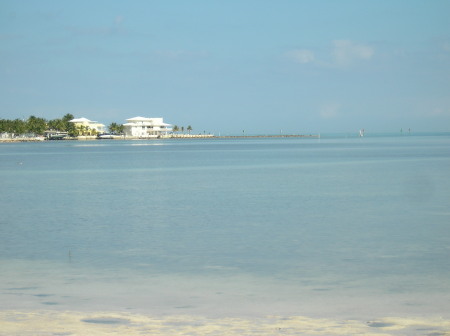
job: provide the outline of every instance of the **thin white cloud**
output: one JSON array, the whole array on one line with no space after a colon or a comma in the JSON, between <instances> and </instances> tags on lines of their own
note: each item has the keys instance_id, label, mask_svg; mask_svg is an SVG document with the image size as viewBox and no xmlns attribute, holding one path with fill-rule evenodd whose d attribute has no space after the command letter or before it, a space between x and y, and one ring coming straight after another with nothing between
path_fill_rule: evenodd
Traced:
<instances>
[{"instance_id":1,"label":"thin white cloud","mask_svg":"<svg viewBox=\"0 0 450 336\"><path fill-rule=\"evenodd\" d=\"M344 67L348 66L359 60L367 60L371 59L374 54L374 48L368 45L360 44L355 43L349 40L333 40L333 46L332 55L335 65L339 66Z\"/></svg>"},{"instance_id":2,"label":"thin white cloud","mask_svg":"<svg viewBox=\"0 0 450 336\"><path fill-rule=\"evenodd\" d=\"M119 25L123 23L124 19L122 15L121 17L120 15L116 17L114 21L115 26L116 25Z\"/></svg>"},{"instance_id":3,"label":"thin white cloud","mask_svg":"<svg viewBox=\"0 0 450 336\"><path fill-rule=\"evenodd\" d=\"M319 108L319 113L322 119L331 119L336 117L340 114L339 113L341 106L341 104L336 102L332 102L324 104Z\"/></svg>"},{"instance_id":4,"label":"thin white cloud","mask_svg":"<svg viewBox=\"0 0 450 336\"><path fill-rule=\"evenodd\" d=\"M315 56L313 51L305 49L297 49L291 51L286 54L287 56L288 57L298 63L304 64L312 62L315 60Z\"/></svg>"},{"instance_id":5,"label":"thin white cloud","mask_svg":"<svg viewBox=\"0 0 450 336\"><path fill-rule=\"evenodd\" d=\"M450 109L440 108L442 107L438 107L433 109L428 112L428 115L432 117L438 117L449 116L450 114Z\"/></svg>"},{"instance_id":6,"label":"thin white cloud","mask_svg":"<svg viewBox=\"0 0 450 336\"><path fill-rule=\"evenodd\" d=\"M323 67L342 68L348 67L359 61L367 61L371 59L375 53L374 48L370 45L358 43L348 40L332 40L332 46L329 56L323 55L322 59L317 57L315 51L308 49L295 49L288 52L284 55L292 61L302 64L307 64L311 63L315 65Z\"/></svg>"}]
</instances>

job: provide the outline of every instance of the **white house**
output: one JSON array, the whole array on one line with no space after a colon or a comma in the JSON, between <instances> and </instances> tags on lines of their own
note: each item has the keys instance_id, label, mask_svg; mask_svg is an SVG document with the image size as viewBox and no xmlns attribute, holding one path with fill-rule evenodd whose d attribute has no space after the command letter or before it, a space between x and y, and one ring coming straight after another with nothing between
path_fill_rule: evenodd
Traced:
<instances>
[{"instance_id":1,"label":"white house","mask_svg":"<svg viewBox=\"0 0 450 336\"><path fill-rule=\"evenodd\" d=\"M126 137L132 137L147 138L160 137L167 136L172 130L172 125L163 122L163 118L153 118L137 117L126 119L127 123L123 124L124 128L124 133Z\"/></svg>"},{"instance_id":2,"label":"white house","mask_svg":"<svg viewBox=\"0 0 450 336\"><path fill-rule=\"evenodd\" d=\"M93 131L100 134L105 132L105 125L97 122L98 121L92 121L86 118L76 118L71 120L68 122L74 123L75 127L79 129L84 133L88 133L89 135Z\"/></svg>"}]
</instances>

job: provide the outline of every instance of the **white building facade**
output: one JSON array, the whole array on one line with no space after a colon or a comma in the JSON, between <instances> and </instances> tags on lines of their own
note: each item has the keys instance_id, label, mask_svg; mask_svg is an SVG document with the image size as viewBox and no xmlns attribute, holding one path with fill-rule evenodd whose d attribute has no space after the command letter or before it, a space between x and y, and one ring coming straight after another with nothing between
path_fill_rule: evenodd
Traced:
<instances>
[{"instance_id":1,"label":"white building facade","mask_svg":"<svg viewBox=\"0 0 450 336\"><path fill-rule=\"evenodd\" d=\"M172 125L163 122L163 118L155 118L137 117L126 119L127 123L123 124L124 128L124 133L126 137L149 138L155 138L168 136L172 129Z\"/></svg>"},{"instance_id":2,"label":"white building facade","mask_svg":"<svg viewBox=\"0 0 450 336\"><path fill-rule=\"evenodd\" d=\"M91 131L95 131L95 133L100 133L100 134L105 132L105 125L100 123L96 121L92 121L86 118L76 118L69 121L69 122L73 123L77 128L83 128L83 131L87 132Z\"/></svg>"}]
</instances>

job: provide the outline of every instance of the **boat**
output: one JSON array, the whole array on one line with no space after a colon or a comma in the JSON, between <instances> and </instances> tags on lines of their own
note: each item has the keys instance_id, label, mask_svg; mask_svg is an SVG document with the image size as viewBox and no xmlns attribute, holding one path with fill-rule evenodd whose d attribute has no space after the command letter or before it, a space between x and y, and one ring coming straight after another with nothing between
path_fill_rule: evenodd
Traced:
<instances>
[{"instance_id":1,"label":"boat","mask_svg":"<svg viewBox=\"0 0 450 336\"><path fill-rule=\"evenodd\" d=\"M62 140L67 137L68 137L68 132L56 131L45 131L45 138L49 140Z\"/></svg>"},{"instance_id":2,"label":"boat","mask_svg":"<svg viewBox=\"0 0 450 336\"><path fill-rule=\"evenodd\" d=\"M59 134L55 134L53 135L49 135L48 140L62 140L68 135Z\"/></svg>"},{"instance_id":3,"label":"boat","mask_svg":"<svg viewBox=\"0 0 450 336\"><path fill-rule=\"evenodd\" d=\"M104 134L99 134L97 137L97 139L114 139L115 135L108 133L102 133Z\"/></svg>"}]
</instances>

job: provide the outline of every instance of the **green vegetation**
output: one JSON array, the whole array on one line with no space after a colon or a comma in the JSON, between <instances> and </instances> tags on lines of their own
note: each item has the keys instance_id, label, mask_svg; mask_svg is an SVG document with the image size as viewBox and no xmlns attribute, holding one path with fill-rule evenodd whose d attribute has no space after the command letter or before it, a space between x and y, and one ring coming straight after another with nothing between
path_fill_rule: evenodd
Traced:
<instances>
[{"instance_id":1,"label":"green vegetation","mask_svg":"<svg viewBox=\"0 0 450 336\"><path fill-rule=\"evenodd\" d=\"M124 126L120 124L113 122L108 127L109 132L112 134L122 134L124 131Z\"/></svg>"},{"instance_id":2,"label":"green vegetation","mask_svg":"<svg viewBox=\"0 0 450 336\"><path fill-rule=\"evenodd\" d=\"M177 133L175 132L180 132L180 130L183 134L185 130L185 127L183 126L180 127L176 125L175 124L172 128L172 132ZM188 125L186 129L188 131L189 135L193 129L191 125Z\"/></svg>"},{"instance_id":3,"label":"green vegetation","mask_svg":"<svg viewBox=\"0 0 450 336\"><path fill-rule=\"evenodd\" d=\"M0 119L0 133L6 133L18 136L23 135L42 136L46 131L67 132L68 136L91 135L97 135L97 131L86 126L82 125L76 126L69 121L75 118L72 114L65 114L62 118L49 120L31 115L28 119L16 119L12 120L4 119ZM124 125L113 122L108 127L108 129L111 134L123 134L124 130ZM175 132L184 132L185 128L186 127L174 125L172 130ZM186 129L190 134L193 128L189 125Z\"/></svg>"},{"instance_id":4,"label":"green vegetation","mask_svg":"<svg viewBox=\"0 0 450 336\"><path fill-rule=\"evenodd\" d=\"M94 136L98 134L98 133L95 129L91 129L89 126L81 125L77 125L79 126L75 126L74 136Z\"/></svg>"},{"instance_id":5,"label":"green vegetation","mask_svg":"<svg viewBox=\"0 0 450 336\"><path fill-rule=\"evenodd\" d=\"M67 132L69 136L88 135L96 135L97 131L86 126L81 125L77 127L69 121L75 118L72 114L65 114L62 118L49 120L31 115L27 120L18 119L12 120L4 119L0 119L0 133L6 133L16 135L27 135L40 136L44 135L45 131ZM112 134L117 134L123 133L123 125L115 123L111 123L108 128Z\"/></svg>"},{"instance_id":6,"label":"green vegetation","mask_svg":"<svg viewBox=\"0 0 450 336\"><path fill-rule=\"evenodd\" d=\"M18 135L28 134L39 135L43 135L45 131L53 131L68 132L69 135L75 135L76 132L74 124L69 122L71 120L74 118L72 114L66 114L63 118L59 119L47 120L43 118L37 117L32 115L28 119L24 120L18 119L12 120L4 119L0 119L0 133L6 133Z\"/></svg>"}]
</instances>

